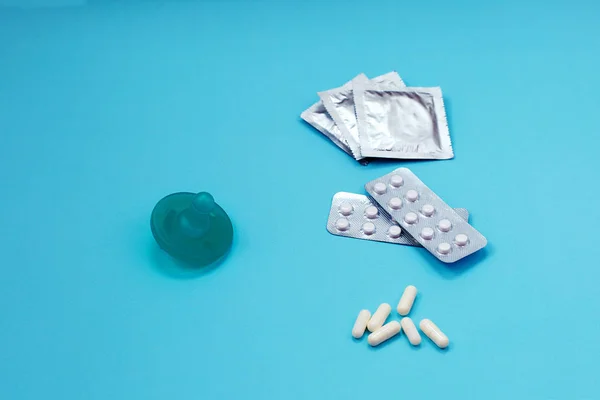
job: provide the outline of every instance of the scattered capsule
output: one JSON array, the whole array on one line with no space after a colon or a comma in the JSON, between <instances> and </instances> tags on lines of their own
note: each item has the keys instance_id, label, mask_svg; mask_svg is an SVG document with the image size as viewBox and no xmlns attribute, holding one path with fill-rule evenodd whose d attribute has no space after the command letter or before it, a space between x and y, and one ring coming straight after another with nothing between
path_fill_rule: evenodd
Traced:
<instances>
[{"instance_id":1,"label":"scattered capsule","mask_svg":"<svg viewBox=\"0 0 600 400\"><path fill-rule=\"evenodd\" d=\"M400 315L405 316L409 314L412 307L417 294L417 288L412 285L408 285L405 289L397 306L397 311Z\"/></svg>"},{"instance_id":2,"label":"scattered capsule","mask_svg":"<svg viewBox=\"0 0 600 400\"><path fill-rule=\"evenodd\" d=\"M431 320L427 319L423 319L420 323L420 328L426 336L430 339L440 348L446 348L449 344L449 339Z\"/></svg>"},{"instance_id":3,"label":"scattered capsule","mask_svg":"<svg viewBox=\"0 0 600 400\"><path fill-rule=\"evenodd\" d=\"M361 310L355 322L354 326L352 330L352 336L357 339L361 338L363 336L367 326L367 324L371 317L371 313L367 310Z\"/></svg>"},{"instance_id":4,"label":"scattered capsule","mask_svg":"<svg viewBox=\"0 0 600 400\"><path fill-rule=\"evenodd\" d=\"M401 324L397 321L391 321L375 331L368 336L368 343L372 346L376 346L398 334L401 330Z\"/></svg>"},{"instance_id":5,"label":"scattered capsule","mask_svg":"<svg viewBox=\"0 0 600 400\"><path fill-rule=\"evenodd\" d=\"M367 325L367 329L371 332L373 332L377 330L383 326L392 309L390 305L386 303L382 303L375 312L369 321Z\"/></svg>"},{"instance_id":6,"label":"scattered capsule","mask_svg":"<svg viewBox=\"0 0 600 400\"><path fill-rule=\"evenodd\" d=\"M407 317L401 319L401 325L403 331L404 331L410 343L414 346L418 346L421 342L421 337L414 323L411 318Z\"/></svg>"}]
</instances>

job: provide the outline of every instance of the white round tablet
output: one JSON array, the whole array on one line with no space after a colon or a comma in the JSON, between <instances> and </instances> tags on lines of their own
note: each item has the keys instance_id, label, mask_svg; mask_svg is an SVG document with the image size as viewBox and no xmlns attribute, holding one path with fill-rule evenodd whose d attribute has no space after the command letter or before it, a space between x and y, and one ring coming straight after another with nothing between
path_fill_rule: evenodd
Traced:
<instances>
[{"instance_id":1,"label":"white round tablet","mask_svg":"<svg viewBox=\"0 0 600 400\"><path fill-rule=\"evenodd\" d=\"M349 221L345 218L340 218L336 221L335 225L336 229L340 231L345 231L349 229L350 225Z\"/></svg>"},{"instance_id":2,"label":"white round tablet","mask_svg":"<svg viewBox=\"0 0 600 400\"><path fill-rule=\"evenodd\" d=\"M365 222L367 223L363 224L362 229L363 233L367 235L371 235L375 233L376 229L375 225L371 222Z\"/></svg>"},{"instance_id":3,"label":"white round tablet","mask_svg":"<svg viewBox=\"0 0 600 400\"><path fill-rule=\"evenodd\" d=\"M412 212L408 212L404 217L404 221L409 224L413 224L417 222L418 218L417 214L416 214Z\"/></svg>"},{"instance_id":4,"label":"white round tablet","mask_svg":"<svg viewBox=\"0 0 600 400\"><path fill-rule=\"evenodd\" d=\"M373 190L378 194L381 195L385 193L386 193L387 189L386 185L380 181L373 186Z\"/></svg>"},{"instance_id":5,"label":"white round tablet","mask_svg":"<svg viewBox=\"0 0 600 400\"><path fill-rule=\"evenodd\" d=\"M397 188L403 185L403 180L402 176L398 175L392 175L390 178L390 185L396 188Z\"/></svg>"},{"instance_id":6,"label":"white round tablet","mask_svg":"<svg viewBox=\"0 0 600 400\"><path fill-rule=\"evenodd\" d=\"M401 229L400 226L396 225L392 225L388 230L388 236L391 238L396 238L400 237L401 233Z\"/></svg>"},{"instance_id":7,"label":"white round tablet","mask_svg":"<svg viewBox=\"0 0 600 400\"><path fill-rule=\"evenodd\" d=\"M460 246L465 246L468 242L468 236L465 234L459 234L457 235L456 235L454 240L457 245Z\"/></svg>"},{"instance_id":8,"label":"white round tablet","mask_svg":"<svg viewBox=\"0 0 600 400\"><path fill-rule=\"evenodd\" d=\"M433 229L429 227L426 227L421 230L420 235L423 239L427 240L431 240L434 236L434 231Z\"/></svg>"},{"instance_id":9,"label":"white round tablet","mask_svg":"<svg viewBox=\"0 0 600 400\"><path fill-rule=\"evenodd\" d=\"M444 254L445 255L451 252L451 246L449 243L443 242L438 245L437 250L440 254Z\"/></svg>"},{"instance_id":10,"label":"white round tablet","mask_svg":"<svg viewBox=\"0 0 600 400\"><path fill-rule=\"evenodd\" d=\"M365 210L365 216L370 219L372 219L377 218L378 214L378 209L374 206L368 206Z\"/></svg>"},{"instance_id":11,"label":"white round tablet","mask_svg":"<svg viewBox=\"0 0 600 400\"><path fill-rule=\"evenodd\" d=\"M400 209L402 205L402 201L401 199L397 197L394 197L390 199L388 203L390 208L396 210Z\"/></svg>"},{"instance_id":12,"label":"white round tablet","mask_svg":"<svg viewBox=\"0 0 600 400\"><path fill-rule=\"evenodd\" d=\"M412 189L406 192L406 199L411 202L415 202L418 198L419 196L417 191Z\"/></svg>"},{"instance_id":13,"label":"white round tablet","mask_svg":"<svg viewBox=\"0 0 600 400\"><path fill-rule=\"evenodd\" d=\"M438 229L443 232L448 232L452 229L452 225L450 221L447 219L443 219L439 221L438 225Z\"/></svg>"},{"instance_id":14,"label":"white round tablet","mask_svg":"<svg viewBox=\"0 0 600 400\"><path fill-rule=\"evenodd\" d=\"M435 210L435 208L430 204L426 204L422 206L421 212L422 214L428 217L430 217L434 214Z\"/></svg>"},{"instance_id":15,"label":"white round tablet","mask_svg":"<svg viewBox=\"0 0 600 400\"><path fill-rule=\"evenodd\" d=\"M339 205L338 209L339 213L345 216L352 214L353 210L353 206L349 203L343 203Z\"/></svg>"}]
</instances>

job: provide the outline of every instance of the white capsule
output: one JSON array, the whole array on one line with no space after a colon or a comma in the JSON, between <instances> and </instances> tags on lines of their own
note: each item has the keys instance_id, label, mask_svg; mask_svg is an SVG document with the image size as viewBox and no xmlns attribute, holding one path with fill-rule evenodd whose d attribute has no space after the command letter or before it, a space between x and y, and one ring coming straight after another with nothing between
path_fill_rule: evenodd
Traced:
<instances>
[{"instance_id":1,"label":"white capsule","mask_svg":"<svg viewBox=\"0 0 600 400\"><path fill-rule=\"evenodd\" d=\"M393 187L397 188L403 185L403 180L402 176L398 175L392 175L390 178L390 183Z\"/></svg>"},{"instance_id":2,"label":"white capsule","mask_svg":"<svg viewBox=\"0 0 600 400\"><path fill-rule=\"evenodd\" d=\"M417 222L418 221L418 217L416 213L410 212L404 216L404 220L407 224L411 224L411 225Z\"/></svg>"},{"instance_id":3,"label":"white capsule","mask_svg":"<svg viewBox=\"0 0 600 400\"><path fill-rule=\"evenodd\" d=\"M435 210L434 206L430 204L426 204L422 206L421 212L422 214L428 217L430 217L434 214Z\"/></svg>"},{"instance_id":4,"label":"white capsule","mask_svg":"<svg viewBox=\"0 0 600 400\"><path fill-rule=\"evenodd\" d=\"M429 227L426 227L421 230L420 235L423 239L427 240L431 240L434 236L434 231L433 229Z\"/></svg>"},{"instance_id":5,"label":"white capsule","mask_svg":"<svg viewBox=\"0 0 600 400\"><path fill-rule=\"evenodd\" d=\"M368 337L368 343L372 346L376 346L398 334L401 330L401 324L397 321L392 321L378 329L372 333Z\"/></svg>"},{"instance_id":6,"label":"white capsule","mask_svg":"<svg viewBox=\"0 0 600 400\"><path fill-rule=\"evenodd\" d=\"M378 194L381 195L385 193L386 193L387 189L386 185L380 181L373 186L373 190Z\"/></svg>"},{"instance_id":7,"label":"white capsule","mask_svg":"<svg viewBox=\"0 0 600 400\"><path fill-rule=\"evenodd\" d=\"M401 199L397 197L394 197L390 199L388 203L389 207L395 210L397 210L401 208L402 206L402 201Z\"/></svg>"},{"instance_id":8,"label":"white capsule","mask_svg":"<svg viewBox=\"0 0 600 400\"><path fill-rule=\"evenodd\" d=\"M455 236L455 243L459 246L464 246L469 243L468 242L469 240L467 235L463 234L459 234Z\"/></svg>"},{"instance_id":9,"label":"white capsule","mask_svg":"<svg viewBox=\"0 0 600 400\"><path fill-rule=\"evenodd\" d=\"M397 311L400 315L405 316L409 314L412 307L415 299L417 295L417 288L412 285L408 285L405 289L397 306Z\"/></svg>"},{"instance_id":10,"label":"white capsule","mask_svg":"<svg viewBox=\"0 0 600 400\"><path fill-rule=\"evenodd\" d=\"M378 214L378 209L374 206L368 206L365 210L365 216L370 219L374 219L377 218Z\"/></svg>"},{"instance_id":11,"label":"white capsule","mask_svg":"<svg viewBox=\"0 0 600 400\"><path fill-rule=\"evenodd\" d=\"M372 314L367 310L361 310L359 313L352 330L352 336L357 339L361 338L364 334L368 322Z\"/></svg>"},{"instance_id":12,"label":"white capsule","mask_svg":"<svg viewBox=\"0 0 600 400\"><path fill-rule=\"evenodd\" d=\"M451 251L451 246L450 244L446 242L443 242L438 245L437 250L440 254L445 255L449 254Z\"/></svg>"},{"instance_id":13,"label":"white capsule","mask_svg":"<svg viewBox=\"0 0 600 400\"><path fill-rule=\"evenodd\" d=\"M335 226L337 230L341 231L345 231L349 229L350 225L348 219L344 218L340 218L335 222Z\"/></svg>"},{"instance_id":14,"label":"white capsule","mask_svg":"<svg viewBox=\"0 0 600 400\"><path fill-rule=\"evenodd\" d=\"M452 225L450 221L447 219L443 219L439 221L438 225L438 229L443 232L448 232L452 229Z\"/></svg>"},{"instance_id":15,"label":"white capsule","mask_svg":"<svg viewBox=\"0 0 600 400\"><path fill-rule=\"evenodd\" d=\"M388 236L391 238L395 239L399 237L400 237L401 233L402 232L400 227L397 225L392 225L388 230Z\"/></svg>"},{"instance_id":16,"label":"white capsule","mask_svg":"<svg viewBox=\"0 0 600 400\"><path fill-rule=\"evenodd\" d=\"M426 336L430 339L440 348L446 348L449 344L449 339L431 320L427 319L423 319L420 323L420 328Z\"/></svg>"},{"instance_id":17,"label":"white capsule","mask_svg":"<svg viewBox=\"0 0 600 400\"><path fill-rule=\"evenodd\" d=\"M383 326L392 309L390 305L386 303L382 303L378 308L369 321L367 325L367 329L371 332L375 331Z\"/></svg>"},{"instance_id":18,"label":"white capsule","mask_svg":"<svg viewBox=\"0 0 600 400\"><path fill-rule=\"evenodd\" d=\"M410 343L414 346L418 346L421 342L421 337L414 323L411 318L407 317L401 319L401 325L403 331L404 331Z\"/></svg>"},{"instance_id":19,"label":"white capsule","mask_svg":"<svg viewBox=\"0 0 600 400\"><path fill-rule=\"evenodd\" d=\"M418 198L419 196L417 191L411 189L406 192L406 199L410 202L415 202Z\"/></svg>"},{"instance_id":20,"label":"white capsule","mask_svg":"<svg viewBox=\"0 0 600 400\"><path fill-rule=\"evenodd\" d=\"M371 235L375 233L376 231L376 226L371 222L367 222L362 225L362 230L365 235Z\"/></svg>"},{"instance_id":21,"label":"white capsule","mask_svg":"<svg viewBox=\"0 0 600 400\"><path fill-rule=\"evenodd\" d=\"M349 216L353 211L353 206L349 203L341 203L338 209L340 214L341 214L344 216Z\"/></svg>"}]
</instances>

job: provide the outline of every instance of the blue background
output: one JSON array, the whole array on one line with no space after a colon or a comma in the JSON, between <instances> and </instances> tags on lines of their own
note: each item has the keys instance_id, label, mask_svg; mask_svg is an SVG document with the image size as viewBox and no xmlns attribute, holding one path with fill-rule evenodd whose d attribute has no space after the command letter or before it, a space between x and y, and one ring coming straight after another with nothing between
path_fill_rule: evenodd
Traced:
<instances>
[{"instance_id":1,"label":"blue background","mask_svg":"<svg viewBox=\"0 0 600 400\"><path fill-rule=\"evenodd\" d=\"M143 2L129 3L96 1L76 7L2 8L0 12L0 266L0 399L346 399L395 397L434 399L599 399L598 366L600 351L598 208L599 135L600 5L591 1L431 1L425 2ZM316 91L339 86L362 71L372 77L396 68L409 85L443 87L456 159L446 161L376 162L363 168L299 119L299 114L317 100ZM424 250L332 236L324 229L332 195L339 190L362 193L364 183L399 166L407 166L451 205L470 209L473 224L489 239L488 249L456 265L442 265ZM164 194L181 191L210 190L234 221L236 236L231 254L220 267L202 272L183 271L156 248L148 226L151 209ZM350 331L359 309L396 301L408 283L421 290L412 315L415 320L430 317L450 336L451 349L441 352L427 340L416 350L402 336L377 349L351 339Z\"/></svg>"}]
</instances>

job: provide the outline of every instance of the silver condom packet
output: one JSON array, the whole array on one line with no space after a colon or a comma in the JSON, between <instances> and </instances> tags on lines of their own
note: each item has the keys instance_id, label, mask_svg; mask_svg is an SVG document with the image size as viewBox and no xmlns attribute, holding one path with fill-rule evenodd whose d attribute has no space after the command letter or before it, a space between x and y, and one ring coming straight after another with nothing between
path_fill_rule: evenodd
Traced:
<instances>
[{"instance_id":1,"label":"silver condom packet","mask_svg":"<svg viewBox=\"0 0 600 400\"><path fill-rule=\"evenodd\" d=\"M329 139L341 149L352 156L352 153L346 140L334 121L330 116L324 106L322 101L319 101L302 113L301 118L311 125Z\"/></svg>"},{"instance_id":2,"label":"silver condom packet","mask_svg":"<svg viewBox=\"0 0 600 400\"><path fill-rule=\"evenodd\" d=\"M372 157L406 159L449 159L454 156L451 143L441 89L437 87L426 88L420 87L411 87L399 88L358 80L353 83L353 89L356 112L357 126L360 142L361 153L363 157Z\"/></svg>"},{"instance_id":3,"label":"silver condom packet","mask_svg":"<svg viewBox=\"0 0 600 400\"><path fill-rule=\"evenodd\" d=\"M335 123L346 141L355 159L360 160L364 158L361 152L359 135L356 120L355 105L353 91L353 85L357 83L364 84L369 84L375 87L383 86L393 88L402 88L406 86L396 71L379 76L369 81L365 74L361 74L356 77L350 82L339 88L333 89L323 92L318 93L328 113Z\"/></svg>"}]
</instances>

